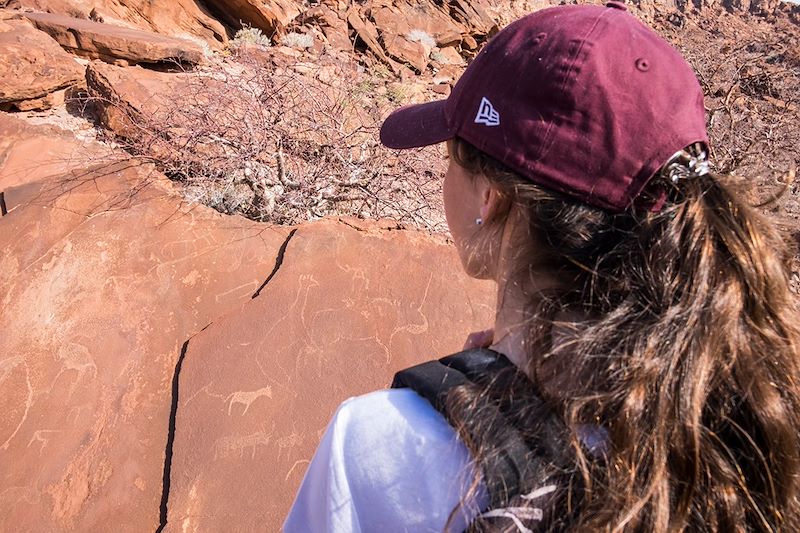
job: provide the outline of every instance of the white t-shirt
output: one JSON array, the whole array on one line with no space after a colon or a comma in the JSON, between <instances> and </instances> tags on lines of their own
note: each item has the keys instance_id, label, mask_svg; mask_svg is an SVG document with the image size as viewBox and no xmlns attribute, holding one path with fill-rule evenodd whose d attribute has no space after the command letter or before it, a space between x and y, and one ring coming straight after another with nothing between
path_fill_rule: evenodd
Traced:
<instances>
[{"instance_id":1,"label":"white t-shirt","mask_svg":"<svg viewBox=\"0 0 800 533\"><path fill-rule=\"evenodd\" d=\"M446 420L426 400L410 389L393 389L379 391L345 401L337 410L308 468L292 508L284 524L284 533L367 532L442 532L451 512L465 496L475 474L468 451ZM451 524L451 531L461 532L489 499L481 485L477 498L461 508Z\"/></svg>"}]
</instances>

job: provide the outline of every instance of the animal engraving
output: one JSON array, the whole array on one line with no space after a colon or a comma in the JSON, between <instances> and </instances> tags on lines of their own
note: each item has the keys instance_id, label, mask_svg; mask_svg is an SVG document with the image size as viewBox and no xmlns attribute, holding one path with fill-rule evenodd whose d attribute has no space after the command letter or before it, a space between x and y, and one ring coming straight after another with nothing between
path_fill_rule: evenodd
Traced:
<instances>
[{"instance_id":1,"label":"animal engraving","mask_svg":"<svg viewBox=\"0 0 800 533\"><path fill-rule=\"evenodd\" d=\"M33 434L27 446L29 448L32 444L37 443L40 445L39 454L41 455L43 451L44 447L46 447L49 442L51 434L57 433L61 433L61 430L36 430Z\"/></svg>"},{"instance_id":2,"label":"animal engraving","mask_svg":"<svg viewBox=\"0 0 800 533\"><path fill-rule=\"evenodd\" d=\"M62 374L68 371L73 371L77 372L77 376L70 386L69 396L71 396L77 385L85 375L92 377L97 377L97 367L88 350L85 346L75 343L69 342L59 348L57 357L63 365L52 381L51 390Z\"/></svg>"},{"instance_id":3,"label":"animal engraving","mask_svg":"<svg viewBox=\"0 0 800 533\"><path fill-rule=\"evenodd\" d=\"M244 411L240 414L244 416L253 402L262 397L272 398L272 392L271 387L268 386L254 391L238 391L231 394L226 398L226 402L228 402L228 415L230 416L234 404L241 404L245 406Z\"/></svg>"},{"instance_id":4,"label":"animal engraving","mask_svg":"<svg viewBox=\"0 0 800 533\"><path fill-rule=\"evenodd\" d=\"M244 436L238 436L224 437L217 439L214 445L214 459L224 458L238 452L238 457L242 457L246 449L250 448L251 454L251 459L255 458L256 449L258 445L268 445L271 439L271 434L264 431L259 432Z\"/></svg>"},{"instance_id":5,"label":"animal engraving","mask_svg":"<svg viewBox=\"0 0 800 533\"><path fill-rule=\"evenodd\" d=\"M24 423L27 419L30 408L33 403L33 388L31 384L29 369L27 364L21 356L9 358L0 361L0 382L4 381L8 376L18 365L22 365L25 371L26 386L27 390L25 405L25 409L17 425L5 442L0 446L0 450L7 450L11 442L15 437Z\"/></svg>"}]
</instances>

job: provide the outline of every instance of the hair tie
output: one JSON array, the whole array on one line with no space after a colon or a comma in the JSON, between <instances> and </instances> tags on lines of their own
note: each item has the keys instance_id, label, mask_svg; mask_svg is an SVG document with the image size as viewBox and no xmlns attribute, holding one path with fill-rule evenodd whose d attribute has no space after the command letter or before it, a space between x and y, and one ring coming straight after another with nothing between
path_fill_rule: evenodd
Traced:
<instances>
[{"instance_id":1,"label":"hair tie","mask_svg":"<svg viewBox=\"0 0 800 533\"><path fill-rule=\"evenodd\" d=\"M710 171L707 151L702 147L698 145L694 145L684 150L680 150L673 155L662 168L661 175L668 177L675 185L682 179L692 179L707 175ZM697 151L693 153L688 150Z\"/></svg>"}]
</instances>

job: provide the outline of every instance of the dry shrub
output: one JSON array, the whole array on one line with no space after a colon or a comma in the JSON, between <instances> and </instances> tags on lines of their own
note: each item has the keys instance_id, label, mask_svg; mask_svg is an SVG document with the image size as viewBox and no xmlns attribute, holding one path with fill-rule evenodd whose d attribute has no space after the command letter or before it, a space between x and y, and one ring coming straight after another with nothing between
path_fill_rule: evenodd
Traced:
<instances>
[{"instance_id":1,"label":"dry shrub","mask_svg":"<svg viewBox=\"0 0 800 533\"><path fill-rule=\"evenodd\" d=\"M355 67L325 56L310 63L278 61L279 52L242 47L233 58L219 60L211 67L187 75L184 83L169 98L171 102L143 112L124 111L135 126L127 129L126 137L116 139L130 152L154 162L167 176L184 184L186 197L230 214L240 214L252 219L289 225L326 216L345 215L377 219L386 218L431 231L445 231L440 195L444 166L439 147L401 153L385 150L378 141L379 124L391 106L382 81L365 75ZM104 102L125 110L119 103Z\"/></svg>"}]
</instances>

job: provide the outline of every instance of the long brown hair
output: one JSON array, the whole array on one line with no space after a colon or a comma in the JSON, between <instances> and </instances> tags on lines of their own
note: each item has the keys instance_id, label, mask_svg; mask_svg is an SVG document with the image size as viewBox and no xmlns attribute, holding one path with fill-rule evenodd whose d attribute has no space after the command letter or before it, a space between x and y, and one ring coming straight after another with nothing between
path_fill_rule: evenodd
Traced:
<instances>
[{"instance_id":1,"label":"long brown hair","mask_svg":"<svg viewBox=\"0 0 800 533\"><path fill-rule=\"evenodd\" d=\"M646 194L667 200L659 211L635 208L616 215L534 185L459 138L449 145L451 157L471 175L485 177L501 193L507 208L479 231L499 231L512 209L525 221L514 239L516 280L546 271L562 282L530 308L527 341L530 408L524 407L513 423L532 441L558 437L563 453L553 455L551 470L538 473L537 484L553 480L560 489L547 503L543 521L531 525L540 530L673 531L798 531L798 477L800 470L800 396L798 392L798 319L788 285L790 252L778 231L764 217L742 201L727 178L708 174L674 182L661 175L653 179ZM453 390L448 399L453 418L478 464L487 462L496 451L489 442L474 440L475 428L491 428L490 410L474 409L494 393L472 387ZM575 429L588 424L605 432L604 453L589 453ZM554 340L553 326L564 313L581 317L567 343ZM549 412L562 420L567 434L541 431ZM566 394L548 392L547 379L573 383ZM471 529L504 529L478 519ZM514 392L516 405L524 405L523 393L517 385Z\"/></svg>"}]
</instances>

